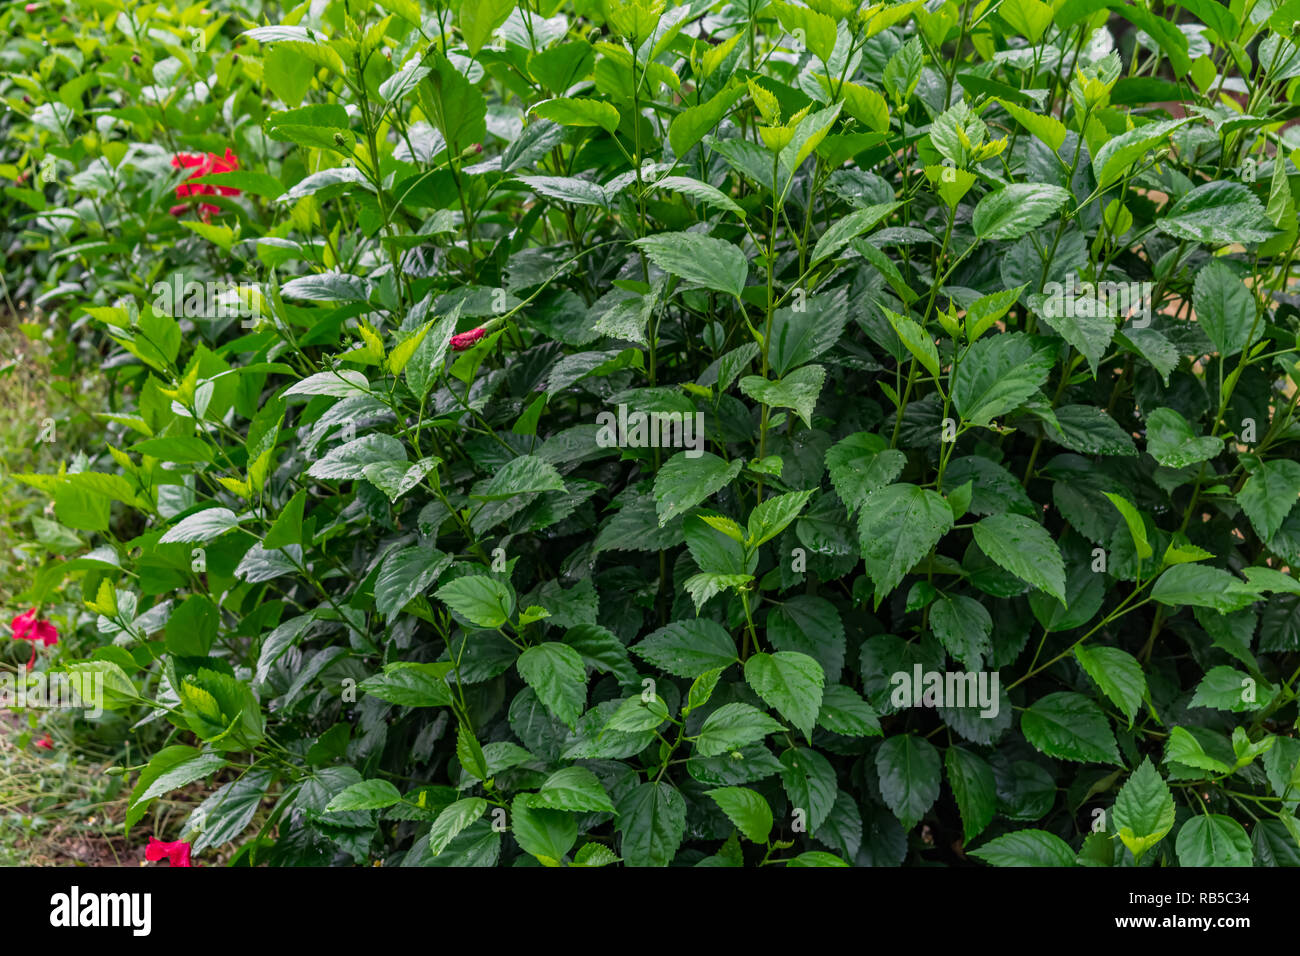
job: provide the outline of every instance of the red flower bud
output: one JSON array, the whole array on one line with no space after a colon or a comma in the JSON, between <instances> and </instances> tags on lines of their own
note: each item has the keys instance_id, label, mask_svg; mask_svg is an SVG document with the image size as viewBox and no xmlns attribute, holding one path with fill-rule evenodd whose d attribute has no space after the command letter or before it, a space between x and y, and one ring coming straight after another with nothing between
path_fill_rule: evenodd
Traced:
<instances>
[{"instance_id":1,"label":"red flower bud","mask_svg":"<svg viewBox=\"0 0 1300 956\"><path fill-rule=\"evenodd\" d=\"M454 335L450 338L450 347L455 351L463 351L468 349L485 336L485 328L479 327L472 330Z\"/></svg>"}]
</instances>

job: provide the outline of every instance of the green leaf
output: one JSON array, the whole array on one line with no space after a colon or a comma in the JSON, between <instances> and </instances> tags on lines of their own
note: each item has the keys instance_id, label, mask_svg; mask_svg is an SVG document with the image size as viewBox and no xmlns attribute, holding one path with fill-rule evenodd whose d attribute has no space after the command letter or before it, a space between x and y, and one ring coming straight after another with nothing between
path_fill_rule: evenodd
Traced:
<instances>
[{"instance_id":1,"label":"green leaf","mask_svg":"<svg viewBox=\"0 0 1300 956\"><path fill-rule=\"evenodd\" d=\"M195 755L171 763L170 757L175 754L169 751L168 759L159 765L161 771L152 778L138 796L132 794L132 806L140 804L186 786L210 775L226 765L226 760L218 753L195 753L191 748L186 748L187 752Z\"/></svg>"},{"instance_id":2,"label":"green leaf","mask_svg":"<svg viewBox=\"0 0 1300 956\"><path fill-rule=\"evenodd\" d=\"M168 462L183 463L207 463L213 461L213 451L209 444L198 438L176 436L147 439L132 446L131 450Z\"/></svg>"},{"instance_id":3,"label":"green leaf","mask_svg":"<svg viewBox=\"0 0 1300 956\"><path fill-rule=\"evenodd\" d=\"M801 308L791 306L775 310L769 344L769 356L771 367L777 375L784 376L791 371L814 360L835 346L840 339L850 316L847 296L838 292L814 296L803 303Z\"/></svg>"},{"instance_id":4,"label":"green leaf","mask_svg":"<svg viewBox=\"0 0 1300 956\"><path fill-rule=\"evenodd\" d=\"M786 728L766 714L751 705L740 703L727 703L718 708L707 717L696 740L695 750L698 755L704 757L713 757L762 739L768 734L783 732Z\"/></svg>"},{"instance_id":5,"label":"green leaf","mask_svg":"<svg viewBox=\"0 0 1300 956\"><path fill-rule=\"evenodd\" d=\"M1104 713L1095 703L1078 693L1057 692L1039 699L1021 714L1021 730L1027 741L1042 753L1062 759L1081 762L1121 764L1114 736Z\"/></svg>"},{"instance_id":6,"label":"green leaf","mask_svg":"<svg viewBox=\"0 0 1300 956\"><path fill-rule=\"evenodd\" d=\"M1127 716L1130 729L1147 691L1146 679L1140 663L1129 653L1114 647L1087 647L1079 645L1075 647L1075 654L1083 668L1105 694Z\"/></svg>"},{"instance_id":7,"label":"green leaf","mask_svg":"<svg viewBox=\"0 0 1300 956\"><path fill-rule=\"evenodd\" d=\"M940 788L940 760L937 750L926 740L913 734L903 733L884 740L876 751L875 764L879 777L881 795L902 824L905 830L911 830L936 801Z\"/></svg>"},{"instance_id":8,"label":"green leaf","mask_svg":"<svg viewBox=\"0 0 1300 956\"><path fill-rule=\"evenodd\" d=\"M793 371L776 381L767 380L757 376L746 376L740 380L739 387L743 393L771 407L791 407L807 427L811 427L811 417L825 380L825 369L819 365L807 365Z\"/></svg>"},{"instance_id":9,"label":"green leaf","mask_svg":"<svg viewBox=\"0 0 1300 956\"><path fill-rule=\"evenodd\" d=\"M702 286L740 298L748 273L748 263L739 246L698 233L679 232L655 235L632 241L654 264L666 272Z\"/></svg>"},{"instance_id":10,"label":"green leaf","mask_svg":"<svg viewBox=\"0 0 1300 956\"><path fill-rule=\"evenodd\" d=\"M207 543L239 525L239 518L228 508L209 508L191 515L178 522L165 532L159 540L159 544L178 543Z\"/></svg>"},{"instance_id":11,"label":"green leaf","mask_svg":"<svg viewBox=\"0 0 1300 956\"><path fill-rule=\"evenodd\" d=\"M374 463L394 461L405 464L405 448L399 440L386 434L374 434L361 437L333 448L322 457L314 461L308 469L308 476L323 480L357 480L365 477L365 467Z\"/></svg>"},{"instance_id":12,"label":"green leaf","mask_svg":"<svg viewBox=\"0 0 1300 956\"><path fill-rule=\"evenodd\" d=\"M416 545L390 553L385 559L376 578L374 587L375 609L391 622L406 604L427 590L452 563L453 558L429 546Z\"/></svg>"},{"instance_id":13,"label":"green leaf","mask_svg":"<svg viewBox=\"0 0 1300 956\"><path fill-rule=\"evenodd\" d=\"M477 56L496 30L504 23L515 6L515 0L464 0L459 9L457 22L469 51L472 56Z\"/></svg>"},{"instance_id":14,"label":"green leaf","mask_svg":"<svg viewBox=\"0 0 1300 956\"><path fill-rule=\"evenodd\" d=\"M1128 169L1150 149L1160 144L1175 130L1188 123L1189 119L1180 119L1143 125L1106 140L1093 158L1092 165L1099 189L1104 189L1120 179Z\"/></svg>"},{"instance_id":15,"label":"green leaf","mask_svg":"<svg viewBox=\"0 0 1300 956\"><path fill-rule=\"evenodd\" d=\"M746 92L745 87L742 85L723 89L702 104L686 107L674 117L669 128L668 139L675 155L682 157L720 123L730 109Z\"/></svg>"},{"instance_id":16,"label":"green leaf","mask_svg":"<svg viewBox=\"0 0 1300 956\"><path fill-rule=\"evenodd\" d=\"M882 308L883 312L903 344L919 363L933 376L937 379L940 373L939 356L932 336L917 323L906 317Z\"/></svg>"},{"instance_id":17,"label":"green leaf","mask_svg":"<svg viewBox=\"0 0 1300 956\"><path fill-rule=\"evenodd\" d=\"M1276 691L1267 683L1257 687L1257 681L1245 673L1225 665L1219 665L1208 670L1197 686L1189 707L1205 707L1234 712L1247 712L1261 709L1268 705Z\"/></svg>"},{"instance_id":18,"label":"green leaf","mask_svg":"<svg viewBox=\"0 0 1300 956\"><path fill-rule=\"evenodd\" d=\"M773 654L755 653L745 662L744 671L746 681L761 698L809 738L820 710L825 677L822 667L813 658L798 652L781 651Z\"/></svg>"},{"instance_id":19,"label":"green leaf","mask_svg":"<svg viewBox=\"0 0 1300 956\"><path fill-rule=\"evenodd\" d=\"M972 225L977 236L983 239L1016 239L1047 221L1070 197L1070 193L1061 187L1037 183L1014 183L983 197L976 206L972 220Z\"/></svg>"},{"instance_id":20,"label":"green leaf","mask_svg":"<svg viewBox=\"0 0 1300 956\"><path fill-rule=\"evenodd\" d=\"M970 672L982 669L984 658L992 653L991 635L993 627L992 618L984 606L970 597L941 595L930 607L930 624L933 631L950 655L959 662Z\"/></svg>"},{"instance_id":21,"label":"green leaf","mask_svg":"<svg viewBox=\"0 0 1300 956\"><path fill-rule=\"evenodd\" d=\"M830 684L824 691L821 711L818 716L818 725L831 732L851 737L882 736L879 717L875 710L851 688L841 684Z\"/></svg>"},{"instance_id":22,"label":"green leaf","mask_svg":"<svg viewBox=\"0 0 1300 956\"><path fill-rule=\"evenodd\" d=\"M393 461L373 462L364 466L362 470L364 478L385 494L391 502L395 502L417 486L429 472L435 470L441 460L435 457L422 459L414 464L409 464L405 461Z\"/></svg>"},{"instance_id":23,"label":"green leaf","mask_svg":"<svg viewBox=\"0 0 1300 956\"><path fill-rule=\"evenodd\" d=\"M997 789L993 770L986 761L973 753L957 746L949 746L945 755L945 764L949 782L958 806L963 826L963 838L966 843L980 834L994 818L997 807Z\"/></svg>"},{"instance_id":24,"label":"green leaf","mask_svg":"<svg viewBox=\"0 0 1300 956\"><path fill-rule=\"evenodd\" d=\"M1016 514L1000 514L984 518L973 527L974 539L980 550L998 565L1031 585L1044 591L1066 605L1064 563L1058 546L1045 529L1032 519Z\"/></svg>"},{"instance_id":25,"label":"green leaf","mask_svg":"<svg viewBox=\"0 0 1300 956\"><path fill-rule=\"evenodd\" d=\"M487 801L479 796L458 800L444 808L438 815L430 830L428 842L430 855L438 856L458 834L482 816L488 807Z\"/></svg>"},{"instance_id":26,"label":"green leaf","mask_svg":"<svg viewBox=\"0 0 1300 956\"><path fill-rule=\"evenodd\" d=\"M1267 541L1276 534L1300 498L1300 463L1287 458L1263 462L1251 475L1235 498L1261 539Z\"/></svg>"},{"instance_id":27,"label":"green leaf","mask_svg":"<svg viewBox=\"0 0 1300 956\"><path fill-rule=\"evenodd\" d=\"M401 801L401 795L394 785L385 780L371 779L352 784L334 796L325 807L325 812L362 811L380 809L395 805Z\"/></svg>"},{"instance_id":28,"label":"green leaf","mask_svg":"<svg viewBox=\"0 0 1300 956\"><path fill-rule=\"evenodd\" d=\"M1108 299L1106 305L1094 300L1090 287L1081 295L1073 299L1058 291L1049 295L1037 294L1028 297L1029 305L1046 326L1087 358L1094 378L1116 331L1116 319L1108 313L1108 308L1115 308Z\"/></svg>"},{"instance_id":29,"label":"green leaf","mask_svg":"<svg viewBox=\"0 0 1300 956\"><path fill-rule=\"evenodd\" d=\"M1206 753L1201 743L1185 728L1177 726L1172 728L1167 742L1164 760L1168 763L1176 763L1197 769L1226 774L1232 769L1228 764Z\"/></svg>"},{"instance_id":30,"label":"green leaf","mask_svg":"<svg viewBox=\"0 0 1300 956\"><path fill-rule=\"evenodd\" d=\"M594 773L583 767L573 766L560 769L546 779L537 793L525 796L529 807L579 812L615 812L606 790Z\"/></svg>"},{"instance_id":31,"label":"green leaf","mask_svg":"<svg viewBox=\"0 0 1300 956\"><path fill-rule=\"evenodd\" d=\"M766 800L759 794L752 790L741 787L723 787L705 791L718 805L737 828L751 842L763 845L767 843L773 823L772 811Z\"/></svg>"},{"instance_id":32,"label":"green leaf","mask_svg":"<svg viewBox=\"0 0 1300 956\"><path fill-rule=\"evenodd\" d=\"M868 231L897 208L899 204L895 202L881 204L874 204L858 209L835 221L818 240L808 264L810 268L825 259L835 255L852 240Z\"/></svg>"},{"instance_id":33,"label":"green leaf","mask_svg":"<svg viewBox=\"0 0 1300 956\"><path fill-rule=\"evenodd\" d=\"M604 725L604 729L631 733L657 729L669 716L667 705L657 694L647 701L639 695L623 700L619 707Z\"/></svg>"},{"instance_id":34,"label":"green leaf","mask_svg":"<svg viewBox=\"0 0 1300 956\"><path fill-rule=\"evenodd\" d=\"M859 539L867 573L873 581L876 607L894 589L908 571L928 554L953 524L953 513L946 500L935 492L909 484L892 484L874 492L864 501L859 526Z\"/></svg>"},{"instance_id":35,"label":"green leaf","mask_svg":"<svg viewBox=\"0 0 1300 956\"><path fill-rule=\"evenodd\" d=\"M888 448L888 443L883 437L867 432L857 432L838 442L827 451L825 461L832 485L851 515L863 505L869 495L894 481L902 471L906 463L906 456L900 451Z\"/></svg>"},{"instance_id":36,"label":"green leaf","mask_svg":"<svg viewBox=\"0 0 1300 956\"><path fill-rule=\"evenodd\" d=\"M220 614L215 604L206 595L192 594L169 616L165 631L167 651L181 656L206 657L218 633L220 624Z\"/></svg>"},{"instance_id":37,"label":"green leaf","mask_svg":"<svg viewBox=\"0 0 1300 956\"><path fill-rule=\"evenodd\" d=\"M363 680L358 686L363 692L397 705L415 707L445 706L452 702L451 691L444 678L445 674L451 670L450 663L393 662L385 666L383 673Z\"/></svg>"},{"instance_id":38,"label":"green leaf","mask_svg":"<svg viewBox=\"0 0 1300 956\"><path fill-rule=\"evenodd\" d=\"M1065 126L1053 116L1035 113L1006 99L998 98L997 102L1030 133L1043 142L1054 152L1058 152L1065 141L1067 133Z\"/></svg>"},{"instance_id":39,"label":"green leaf","mask_svg":"<svg viewBox=\"0 0 1300 956\"><path fill-rule=\"evenodd\" d=\"M1140 862L1143 855L1169 833L1175 822L1175 807L1171 792L1148 758L1144 759L1117 794L1113 814L1113 822L1122 842L1132 852L1135 862Z\"/></svg>"},{"instance_id":40,"label":"green leaf","mask_svg":"<svg viewBox=\"0 0 1300 956\"><path fill-rule=\"evenodd\" d=\"M618 818L616 826L621 836L620 851L627 865L635 867L665 867L673 860L684 836L686 821L686 803L680 792L665 781L643 783L620 799L617 806Z\"/></svg>"},{"instance_id":41,"label":"green leaf","mask_svg":"<svg viewBox=\"0 0 1300 956\"><path fill-rule=\"evenodd\" d=\"M496 470L484 489L473 494L474 498L487 501L505 500L519 495L555 491L563 492L567 490L561 477L553 464L536 455L527 455L511 460Z\"/></svg>"},{"instance_id":42,"label":"green leaf","mask_svg":"<svg viewBox=\"0 0 1300 956\"><path fill-rule=\"evenodd\" d=\"M1053 365L1053 355L1022 333L1008 333L978 340L966 348L953 375L952 398L958 410L966 420L978 425L987 425L995 418L1019 407L1045 383Z\"/></svg>"},{"instance_id":43,"label":"green leaf","mask_svg":"<svg viewBox=\"0 0 1300 956\"><path fill-rule=\"evenodd\" d=\"M660 527L699 504L733 481L743 468L743 460L737 459L729 462L707 451L693 458L691 452L681 451L665 462L656 475L654 483L654 494Z\"/></svg>"},{"instance_id":44,"label":"green leaf","mask_svg":"<svg viewBox=\"0 0 1300 956\"><path fill-rule=\"evenodd\" d=\"M654 181L649 187L655 189L664 189L684 195L695 200L733 213L742 219L746 218L746 211L727 195L715 187L697 180L678 176L668 176Z\"/></svg>"},{"instance_id":45,"label":"green leaf","mask_svg":"<svg viewBox=\"0 0 1300 956\"><path fill-rule=\"evenodd\" d=\"M800 513L814 491L802 491L789 493L764 500L751 512L747 522L747 547L756 548L780 534Z\"/></svg>"},{"instance_id":46,"label":"green leaf","mask_svg":"<svg viewBox=\"0 0 1300 956\"><path fill-rule=\"evenodd\" d=\"M486 116L487 108L486 99L476 86L471 83L443 53L436 53L424 62L434 69L420 85L421 107L449 146L453 155L473 144L483 142L487 135Z\"/></svg>"},{"instance_id":47,"label":"green leaf","mask_svg":"<svg viewBox=\"0 0 1300 956\"><path fill-rule=\"evenodd\" d=\"M798 856L791 859L786 863L786 867L850 867L848 863L831 853L823 851L806 851Z\"/></svg>"},{"instance_id":48,"label":"green leaf","mask_svg":"<svg viewBox=\"0 0 1300 956\"><path fill-rule=\"evenodd\" d=\"M252 769L221 787L205 799L193 812L184 826L184 832L199 830L201 834L193 840L192 849L196 853L210 847L220 847L238 838L250 824L272 783L273 777L271 770Z\"/></svg>"},{"instance_id":49,"label":"green leaf","mask_svg":"<svg viewBox=\"0 0 1300 956\"><path fill-rule=\"evenodd\" d=\"M564 126L588 127L592 126L599 127L613 135L622 121L618 110L608 103L591 99L557 98L544 101L534 106L531 110L538 116Z\"/></svg>"},{"instance_id":50,"label":"green leaf","mask_svg":"<svg viewBox=\"0 0 1300 956\"><path fill-rule=\"evenodd\" d=\"M529 648L520 655L516 663L520 676L531 686L547 709L573 730L586 704L586 674L581 656L570 646L556 642L547 642Z\"/></svg>"},{"instance_id":51,"label":"green leaf","mask_svg":"<svg viewBox=\"0 0 1300 956\"><path fill-rule=\"evenodd\" d=\"M514 595L505 583L485 575L469 575L452 580L438 589L434 594L451 609L477 627L488 629L500 628L508 619L514 608Z\"/></svg>"},{"instance_id":52,"label":"green leaf","mask_svg":"<svg viewBox=\"0 0 1300 956\"><path fill-rule=\"evenodd\" d=\"M1250 335L1256 324L1256 306L1254 295L1223 260L1215 259L1197 271L1194 286L1193 306L1198 326L1205 332L1220 354L1225 359L1242 351L1249 343Z\"/></svg>"},{"instance_id":53,"label":"green leaf","mask_svg":"<svg viewBox=\"0 0 1300 956\"><path fill-rule=\"evenodd\" d=\"M1109 492L1101 492L1111 502L1120 513L1127 526L1134 544L1136 553L1140 559L1144 560L1152 557L1154 552L1148 540L1146 528L1141 515L1133 505L1121 495Z\"/></svg>"},{"instance_id":54,"label":"green leaf","mask_svg":"<svg viewBox=\"0 0 1300 956\"><path fill-rule=\"evenodd\" d=\"M1184 605L1210 608L1225 613L1241 609L1254 601L1258 596L1253 588L1230 573L1217 568L1198 564L1180 564L1165 570L1157 580L1151 592L1151 598L1163 604L1174 606Z\"/></svg>"},{"instance_id":55,"label":"green leaf","mask_svg":"<svg viewBox=\"0 0 1300 956\"><path fill-rule=\"evenodd\" d=\"M1249 836L1239 822L1221 813L1195 816L1180 828L1176 841L1175 848L1180 865L1187 867L1248 867L1252 865L1253 855Z\"/></svg>"},{"instance_id":56,"label":"green leaf","mask_svg":"<svg viewBox=\"0 0 1300 956\"><path fill-rule=\"evenodd\" d=\"M1278 231L1268 219L1260 202L1246 186L1234 181L1215 180L1196 187L1179 198L1169 210L1167 215L1156 219L1157 227L1176 238L1218 245L1237 243L1245 244L1267 240Z\"/></svg>"},{"instance_id":57,"label":"green leaf","mask_svg":"<svg viewBox=\"0 0 1300 956\"><path fill-rule=\"evenodd\" d=\"M511 832L520 848L546 866L558 866L577 841L578 835L577 822L573 815L565 811L533 808L530 803L531 795L522 794L515 796L511 809Z\"/></svg>"},{"instance_id":58,"label":"green leaf","mask_svg":"<svg viewBox=\"0 0 1300 956\"><path fill-rule=\"evenodd\" d=\"M832 813L838 794L835 770L828 759L817 751L807 748L791 748L781 755L781 772L782 782L793 809L805 812L808 833L815 836L821 832L823 825Z\"/></svg>"},{"instance_id":59,"label":"green leaf","mask_svg":"<svg viewBox=\"0 0 1300 956\"><path fill-rule=\"evenodd\" d=\"M723 668L739 660L734 640L719 624L705 617L675 622L656 630L630 649L642 659L674 676L693 679L711 670Z\"/></svg>"},{"instance_id":60,"label":"green leaf","mask_svg":"<svg viewBox=\"0 0 1300 956\"><path fill-rule=\"evenodd\" d=\"M1062 431L1059 435L1049 430L1047 434L1050 439L1066 447L1084 454L1136 457L1138 453L1132 437L1120 427L1116 421L1102 409L1094 406L1078 404L1055 408L1056 419Z\"/></svg>"},{"instance_id":61,"label":"green leaf","mask_svg":"<svg viewBox=\"0 0 1300 956\"><path fill-rule=\"evenodd\" d=\"M279 549L291 545L304 545L302 526L306 500L306 490L299 490L283 508L263 540L263 547L268 550Z\"/></svg>"},{"instance_id":62,"label":"green leaf","mask_svg":"<svg viewBox=\"0 0 1300 956\"><path fill-rule=\"evenodd\" d=\"M1198 436L1182 415L1170 408L1157 408L1147 415L1147 451L1160 464L1169 468L1181 468L1207 460L1219 454L1223 447L1222 439L1211 436Z\"/></svg>"},{"instance_id":63,"label":"green leaf","mask_svg":"<svg viewBox=\"0 0 1300 956\"><path fill-rule=\"evenodd\" d=\"M994 866L1005 867L1067 867L1076 865L1076 854L1060 837L1046 831L1035 829L1024 829L1005 834L984 844L978 849L968 851L968 854Z\"/></svg>"}]
</instances>

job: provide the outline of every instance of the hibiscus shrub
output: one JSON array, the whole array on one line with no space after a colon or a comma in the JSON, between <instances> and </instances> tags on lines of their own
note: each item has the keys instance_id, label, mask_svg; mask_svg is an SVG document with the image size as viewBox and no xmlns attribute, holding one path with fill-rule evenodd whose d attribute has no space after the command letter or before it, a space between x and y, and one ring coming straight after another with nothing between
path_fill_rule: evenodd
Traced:
<instances>
[{"instance_id":1,"label":"hibiscus shrub","mask_svg":"<svg viewBox=\"0 0 1300 956\"><path fill-rule=\"evenodd\" d=\"M95 365L112 381L100 443L69 448L59 473L16 475L85 547L45 561L24 599L61 628L46 667L102 681L104 703L130 747L128 828L154 830L149 856L256 864L521 865L1294 865L1300 861L1297 678L1300 673L1300 440L1295 266L1300 54L1295 1L947 0L861 5L844 0L666 3L662 0L320 2L266 12L249 2L183 6L96 0L6 8L0 141L7 285L70 370ZM157 798L197 784L209 795L181 826L158 826Z\"/></svg>"}]
</instances>

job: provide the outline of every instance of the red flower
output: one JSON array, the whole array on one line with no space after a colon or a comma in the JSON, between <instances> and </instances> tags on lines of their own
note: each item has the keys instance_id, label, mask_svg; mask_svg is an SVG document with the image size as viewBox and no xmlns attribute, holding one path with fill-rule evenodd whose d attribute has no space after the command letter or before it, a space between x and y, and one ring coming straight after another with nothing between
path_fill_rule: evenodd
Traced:
<instances>
[{"instance_id":1,"label":"red flower","mask_svg":"<svg viewBox=\"0 0 1300 956\"><path fill-rule=\"evenodd\" d=\"M35 607L26 613L18 615L11 621L12 637L16 640L31 640L33 644L32 655L27 665L27 669L32 669L36 659L38 642L43 642L47 647L57 643L59 637L56 627L47 621L38 621Z\"/></svg>"},{"instance_id":2,"label":"red flower","mask_svg":"<svg viewBox=\"0 0 1300 956\"><path fill-rule=\"evenodd\" d=\"M53 741L50 735L46 734L43 738L35 742L34 746L41 749L52 750L54 749Z\"/></svg>"},{"instance_id":3,"label":"red flower","mask_svg":"<svg viewBox=\"0 0 1300 956\"><path fill-rule=\"evenodd\" d=\"M482 326L469 331L452 336L450 340L450 347L455 351L463 351L468 349L485 336L485 330Z\"/></svg>"},{"instance_id":4,"label":"red flower","mask_svg":"<svg viewBox=\"0 0 1300 956\"><path fill-rule=\"evenodd\" d=\"M155 862L167 859L172 867L192 867L190 856L191 850L191 843L183 841L164 842L150 836L145 852L146 860Z\"/></svg>"},{"instance_id":5,"label":"red flower","mask_svg":"<svg viewBox=\"0 0 1300 956\"><path fill-rule=\"evenodd\" d=\"M213 153L199 155L182 153L173 156L171 163L175 168L184 168L194 170L187 176L187 180L214 174L235 171L239 166L237 158L228 147L224 157L220 157ZM230 187L183 183L176 188L177 197L182 199L195 195L240 195L240 190ZM202 203L199 208L205 219L221 212L220 208L210 203ZM182 215L190 208L189 204L183 203L170 208L171 215Z\"/></svg>"}]
</instances>

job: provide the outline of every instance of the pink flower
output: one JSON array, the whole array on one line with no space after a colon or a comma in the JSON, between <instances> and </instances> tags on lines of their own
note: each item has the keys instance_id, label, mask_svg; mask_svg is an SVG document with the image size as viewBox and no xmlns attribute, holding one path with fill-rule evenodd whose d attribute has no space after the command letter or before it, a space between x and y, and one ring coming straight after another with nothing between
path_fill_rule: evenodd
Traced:
<instances>
[{"instance_id":1,"label":"pink flower","mask_svg":"<svg viewBox=\"0 0 1300 956\"><path fill-rule=\"evenodd\" d=\"M46 734L43 738L35 742L34 746L41 749L52 750L54 749L53 741L50 735Z\"/></svg>"},{"instance_id":2,"label":"pink flower","mask_svg":"<svg viewBox=\"0 0 1300 956\"><path fill-rule=\"evenodd\" d=\"M463 351L468 349L485 336L485 330L482 326L469 331L453 335L450 340L450 347L455 351Z\"/></svg>"},{"instance_id":3,"label":"pink flower","mask_svg":"<svg viewBox=\"0 0 1300 956\"><path fill-rule=\"evenodd\" d=\"M12 637L16 640L31 640L33 644L32 655L27 665L28 670L33 668L36 658L38 642L43 642L47 647L57 643L59 636L56 627L47 621L41 621L37 619L37 612L34 608L25 613L18 615L11 621Z\"/></svg>"},{"instance_id":4,"label":"pink flower","mask_svg":"<svg viewBox=\"0 0 1300 956\"><path fill-rule=\"evenodd\" d=\"M164 842L150 836L145 852L146 860L155 862L167 859L171 867L191 867L191 843L184 841Z\"/></svg>"},{"instance_id":5,"label":"pink flower","mask_svg":"<svg viewBox=\"0 0 1300 956\"><path fill-rule=\"evenodd\" d=\"M39 9L39 5L35 3L27 3L24 8L25 12L30 14L35 12Z\"/></svg>"},{"instance_id":6,"label":"pink flower","mask_svg":"<svg viewBox=\"0 0 1300 956\"><path fill-rule=\"evenodd\" d=\"M214 174L234 171L239 168L238 159L228 147L223 158L211 152L202 155L181 153L172 157L171 164L176 168L184 168L194 170L187 176L187 180ZM238 188L184 183L175 188L177 197L182 199L196 195L240 195ZM205 219L221 212L220 208L210 203L202 203L199 208ZM170 214L178 216L184 214L190 207L187 202L170 207Z\"/></svg>"}]
</instances>

